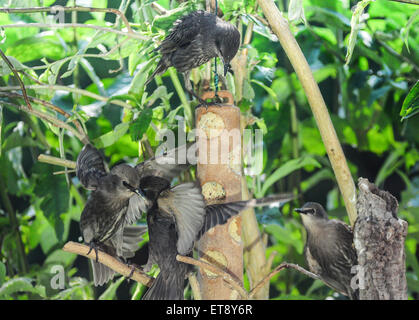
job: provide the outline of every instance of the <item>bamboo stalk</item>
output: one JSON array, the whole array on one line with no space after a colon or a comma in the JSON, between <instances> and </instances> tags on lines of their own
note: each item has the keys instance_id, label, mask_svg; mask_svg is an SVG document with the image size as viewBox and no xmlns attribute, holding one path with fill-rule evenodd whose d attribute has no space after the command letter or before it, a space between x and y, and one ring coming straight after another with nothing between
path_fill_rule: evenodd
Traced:
<instances>
[{"instance_id":1,"label":"bamboo stalk","mask_svg":"<svg viewBox=\"0 0 419 320\"><path fill-rule=\"evenodd\" d=\"M319 88L314 78L311 70L299 46L289 28L288 24L272 0L258 0L259 5L262 9L271 27L272 31L276 34L296 73L306 93L308 101L312 111L336 177L338 185L343 197L351 225L353 226L357 217L356 204L356 188L335 130Z\"/></svg>"}]
</instances>

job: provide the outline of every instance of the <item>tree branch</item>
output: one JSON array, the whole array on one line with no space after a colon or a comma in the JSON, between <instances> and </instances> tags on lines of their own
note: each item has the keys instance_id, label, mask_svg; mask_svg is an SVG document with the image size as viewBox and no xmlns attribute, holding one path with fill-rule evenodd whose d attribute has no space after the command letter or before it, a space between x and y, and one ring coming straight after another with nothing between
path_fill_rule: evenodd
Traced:
<instances>
[{"instance_id":1,"label":"tree branch","mask_svg":"<svg viewBox=\"0 0 419 320\"><path fill-rule=\"evenodd\" d=\"M0 48L0 54L2 58L9 67L15 76L15 77L19 83L25 102L27 106L31 111L32 109L32 107L29 101L26 91L25 87L17 71L2 50Z\"/></svg>"},{"instance_id":2,"label":"tree branch","mask_svg":"<svg viewBox=\"0 0 419 320\"><path fill-rule=\"evenodd\" d=\"M342 194L351 225L353 226L357 217L356 204L356 188L335 130L319 88L315 80L311 70L295 38L291 32L288 24L272 0L257 0L266 17L272 30L277 36L293 67L306 93L307 98L318 127L329 158L337 180L339 188Z\"/></svg>"},{"instance_id":3,"label":"tree branch","mask_svg":"<svg viewBox=\"0 0 419 320\"><path fill-rule=\"evenodd\" d=\"M244 298L247 298L248 294L247 292L239 282L238 280L233 278L230 274L222 270L218 267L203 261L194 259L194 258L178 255L177 255L176 259L181 262L189 264L194 265L207 270L218 275Z\"/></svg>"},{"instance_id":4,"label":"tree branch","mask_svg":"<svg viewBox=\"0 0 419 320\"><path fill-rule=\"evenodd\" d=\"M131 28L129 23L127 19L123 13L116 9L110 8L100 8L88 7L76 6L72 7L54 6L51 7L45 7L23 8L0 8L0 12L11 13L31 13L44 12L48 12L52 13L56 11L64 11L75 12L73 11L82 12L107 12L112 13L119 16L123 21L129 33L135 33Z\"/></svg>"},{"instance_id":5,"label":"tree branch","mask_svg":"<svg viewBox=\"0 0 419 320\"><path fill-rule=\"evenodd\" d=\"M41 104L46 107L54 111L59 113L67 118L67 119L71 117L71 115L59 107L47 101L34 97L30 96L26 96L26 98L33 102ZM80 123L77 119L73 119L72 122L76 127L80 134L85 137L81 140L85 144L89 143L89 140ZM0 96L6 96L12 98L23 98L24 96L17 93L0 92Z\"/></svg>"},{"instance_id":6,"label":"tree branch","mask_svg":"<svg viewBox=\"0 0 419 320\"><path fill-rule=\"evenodd\" d=\"M65 129L69 131L75 135L80 141L84 141L86 140L86 136L84 133L82 134L76 129L68 124L48 114L33 109L31 110L25 106L21 105L22 106L14 106L18 109L24 111L48 122L57 127Z\"/></svg>"},{"instance_id":7,"label":"tree branch","mask_svg":"<svg viewBox=\"0 0 419 320\"><path fill-rule=\"evenodd\" d=\"M76 168L76 162L70 160L54 157L49 155L41 154L38 157L38 161L41 162L59 166L62 166L67 168L74 169Z\"/></svg>"},{"instance_id":8,"label":"tree branch","mask_svg":"<svg viewBox=\"0 0 419 320\"><path fill-rule=\"evenodd\" d=\"M249 294L249 299L253 298L256 293L274 276L281 271L286 268L291 268L296 270L316 280L321 280L320 277L315 274L308 271L298 265L290 263L286 262L282 263L271 272L253 288Z\"/></svg>"},{"instance_id":9,"label":"tree branch","mask_svg":"<svg viewBox=\"0 0 419 320\"><path fill-rule=\"evenodd\" d=\"M26 86L27 89L42 90L40 89L47 90L45 89L56 90L60 90L74 93L84 95L103 102L121 106L128 109L132 109L131 105L120 100L115 100L109 101L112 97L109 98L101 96L83 89L68 87L69 86L54 85L50 85L47 84L43 85L32 85ZM15 86L7 86L5 87L0 87L0 91L10 91L19 90L19 87Z\"/></svg>"},{"instance_id":10,"label":"tree branch","mask_svg":"<svg viewBox=\"0 0 419 320\"><path fill-rule=\"evenodd\" d=\"M93 25L88 24L70 23L56 24L34 23L26 23L24 24L2 25L2 28L25 28L29 27L46 28L84 28L93 29L106 32L113 33L144 41L150 40L149 38L140 34L136 33L131 33L118 30L110 28Z\"/></svg>"},{"instance_id":11,"label":"tree branch","mask_svg":"<svg viewBox=\"0 0 419 320\"><path fill-rule=\"evenodd\" d=\"M98 261L103 264L110 268L116 272L126 277L130 275L132 268L113 257L102 251L98 250ZM86 245L70 241L64 245L63 250L64 251L77 254L88 258L94 260L96 259L96 254L94 250L91 250L90 255L87 254L90 248ZM140 270L136 268L130 278L148 287L152 285L154 278L149 276Z\"/></svg>"}]
</instances>

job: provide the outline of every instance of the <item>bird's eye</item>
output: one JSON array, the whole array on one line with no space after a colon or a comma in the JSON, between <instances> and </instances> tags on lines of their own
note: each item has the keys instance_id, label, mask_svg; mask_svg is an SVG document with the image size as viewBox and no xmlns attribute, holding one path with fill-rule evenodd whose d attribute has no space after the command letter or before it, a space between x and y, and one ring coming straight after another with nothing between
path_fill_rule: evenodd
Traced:
<instances>
[{"instance_id":1,"label":"bird's eye","mask_svg":"<svg viewBox=\"0 0 419 320\"><path fill-rule=\"evenodd\" d=\"M315 209L311 208L312 209L309 209L308 213L314 215L315 213Z\"/></svg>"},{"instance_id":2,"label":"bird's eye","mask_svg":"<svg viewBox=\"0 0 419 320\"><path fill-rule=\"evenodd\" d=\"M126 181L122 181L122 183L126 188L130 189L131 187Z\"/></svg>"}]
</instances>

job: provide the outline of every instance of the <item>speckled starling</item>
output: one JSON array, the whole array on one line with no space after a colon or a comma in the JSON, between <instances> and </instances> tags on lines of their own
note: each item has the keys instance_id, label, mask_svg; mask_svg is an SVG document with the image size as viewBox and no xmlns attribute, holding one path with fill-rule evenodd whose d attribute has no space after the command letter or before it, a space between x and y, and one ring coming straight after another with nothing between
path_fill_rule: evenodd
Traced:
<instances>
[{"instance_id":1,"label":"speckled starling","mask_svg":"<svg viewBox=\"0 0 419 320\"><path fill-rule=\"evenodd\" d=\"M327 213L323 207L319 204L314 202L308 202L302 208L294 209L301 214L303 224L307 232L307 238L304 250L304 255L310 270L319 276L325 283L336 291L347 296L351 299L358 299L358 291L351 287L351 281L355 274L351 273L353 266L357 264L357 255L353 245L353 234L351 228L343 222L333 219L329 221Z\"/></svg>"},{"instance_id":2,"label":"speckled starling","mask_svg":"<svg viewBox=\"0 0 419 320\"><path fill-rule=\"evenodd\" d=\"M161 179L149 178L147 182L141 181L147 198L155 200L155 204L146 216L149 230L149 260L145 268L146 272L155 262L159 266L160 272L152 286L142 298L146 300L182 300L186 276L191 270L191 266L176 260L177 254L191 256L194 244L206 231L215 226L226 223L230 217L236 215L245 208L273 203L281 201L285 202L292 198L288 195L254 200L233 202L224 204L216 204L206 206L199 186L194 183L186 183L171 187L169 183Z\"/></svg>"},{"instance_id":3,"label":"speckled starling","mask_svg":"<svg viewBox=\"0 0 419 320\"><path fill-rule=\"evenodd\" d=\"M124 259L132 257L141 239L141 235L146 231L146 227L130 226L142 216L142 212L146 212L151 204L144 196L140 187L140 178L148 175L161 176L170 180L181 171L188 167L188 164L163 163L162 158L168 159L176 156L180 148L172 150L159 157L155 157L139 164L134 168L126 164L120 164L112 168L110 172L106 172L104 162L98 150L90 145L86 145L80 153L77 159L76 173L82 185L89 189L93 190L81 215L80 226L84 241L90 246L90 250L101 250L116 257L120 257ZM102 285L110 280L114 273L111 269L99 263L96 255L96 261L92 261L94 280L95 285Z\"/></svg>"},{"instance_id":4,"label":"speckled starling","mask_svg":"<svg viewBox=\"0 0 419 320\"><path fill-rule=\"evenodd\" d=\"M224 77L230 66L230 62L236 54L240 45L240 33L236 27L213 14L205 11L199 10L189 14L176 21L173 28L170 33L155 50L161 52L161 58L156 69L146 82L146 86L156 75L164 73L169 67L173 66L180 72L184 73L185 82L185 86L188 92L199 99L199 97L193 92L190 80L190 70L208 62L212 58L219 57L222 61L224 65Z\"/></svg>"}]
</instances>

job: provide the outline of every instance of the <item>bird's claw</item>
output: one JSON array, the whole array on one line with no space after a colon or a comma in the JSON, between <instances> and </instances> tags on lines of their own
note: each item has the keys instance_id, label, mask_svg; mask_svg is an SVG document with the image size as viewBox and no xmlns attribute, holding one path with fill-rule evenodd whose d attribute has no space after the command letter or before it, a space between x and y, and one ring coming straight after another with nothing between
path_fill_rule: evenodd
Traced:
<instances>
[{"instance_id":1,"label":"bird's claw","mask_svg":"<svg viewBox=\"0 0 419 320\"><path fill-rule=\"evenodd\" d=\"M98 262L98 251L96 243L93 241L92 240L89 244L89 250L87 254L88 255L90 254L92 250L94 250L96 255L95 261Z\"/></svg>"},{"instance_id":2,"label":"bird's claw","mask_svg":"<svg viewBox=\"0 0 419 320\"><path fill-rule=\"evenodd\" d=\"M132 277L136 269L140 269L142 268L137 265L133 263L131 264L132 263L127 263L127 266L131 268L129 275L126 278L126 279L131 280Z\"/></svg>"}]
</instances>

